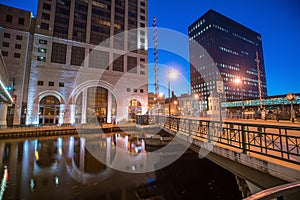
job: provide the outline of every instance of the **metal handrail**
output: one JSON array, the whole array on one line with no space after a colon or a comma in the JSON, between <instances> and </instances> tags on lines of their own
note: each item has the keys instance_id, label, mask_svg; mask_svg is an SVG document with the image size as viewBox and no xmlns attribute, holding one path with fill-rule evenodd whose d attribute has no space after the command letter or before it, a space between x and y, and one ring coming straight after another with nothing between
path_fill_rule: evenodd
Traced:
<instances>
[{"instance_id":1,"label":"metal handrail","mask_svg":"<svg viewBox=\"0 0 300 200\"><path fill-rule=\"evenodd\" d=\"M160 126L175 132L188 135L194 139L201 140L212 143L212 142L222 144L239 149L244 153L251 152L273 158L278 159L297 164L300 164L300 127L292 126L288 126L257 124L251 124L235 122L223 122L221 127L220 121L212 120L205 120L181 118L158 116L147 116L147 122L151 122L159 125ZM143 123L143 116L136 120Z\"/></svg>"},{"instance_id":2,"label":"metal handrail","mask_svg":"<svg viewBox=\"0 0 300 200\"><path fill-rule=\"evenodd\" d=\"M292 193L299 192L300 190L300 181L296 182L273 187L259 192L252 195L244 199L245 200L255 200L260 199L260 200L277 198L278 197L283 197L287 195Z\"/></svg>"}]
</instances>

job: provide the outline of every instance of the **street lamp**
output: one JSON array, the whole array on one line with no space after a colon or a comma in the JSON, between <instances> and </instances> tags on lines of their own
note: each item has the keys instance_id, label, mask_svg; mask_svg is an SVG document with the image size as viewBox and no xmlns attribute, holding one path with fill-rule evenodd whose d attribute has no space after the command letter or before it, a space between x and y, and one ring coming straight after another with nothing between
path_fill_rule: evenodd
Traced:
<instances>
[{"instance_id":1,"label":"street lamp","mask_svg":"<svg viewBox=\"0 0 300 200\"><path fill-rule=\"evenodd\" d=\"M289 93L288 95L287 93L286 99L290 101L291 103L291 117L292 123L294 123L295 113L294 109L293 108L293 100L295 99L295 95L293 93Z\"/></svg>"},{"instance_id":2,"label":"street lamp","mask_svg":"<svg viewBox=\"0 0 300 200\"><path fill-rule=\"evenodd\" d=\"M161 107L160 106L160 102L162 98L164 100L163 109L163 116L165 113L164 114L165 103L164 94L163 93L159 93L158 98L159 109L159 113L158 116L160 113Z\"/></svg>"},{"instance_id":3,"label":"street lamp","mask_svg":"<svg viewBox=\"0 0 300 200\"><path fill-rule=\"evenodd\" d=\"M175 71L171 70L169 70L168 73L168 99L169 97L168 104L169 109L168 113L170 117L171 114L170 109L171 108L171 104L169 103L171 103L170 94L170 79L175 79L177 77L177 73Z\"/></svg>"},{"instance_id":4,"label":"street lamp","mask_svg":"<svg viewBox=\"0 0 300 200\"><path fill-rule=\"evenodd\" d=\"M243 82L242 78L238 77L233 81L237 84L240 84L241 86L241 93L242 107L242 117L243 119L244 111L244 99L243 86Z\"/></svg>"}]
</instances>

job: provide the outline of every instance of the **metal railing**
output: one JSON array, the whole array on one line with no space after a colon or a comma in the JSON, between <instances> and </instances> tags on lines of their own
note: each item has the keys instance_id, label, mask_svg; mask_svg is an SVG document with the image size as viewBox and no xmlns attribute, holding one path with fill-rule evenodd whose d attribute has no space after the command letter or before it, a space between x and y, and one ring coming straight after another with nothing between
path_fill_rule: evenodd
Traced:
<instances>
[{"instance_id":1,"label":"metal railing","mask_svg":"<svg viewBox=\"0 0 300 200\"><path fill-rule=\"evenodd\" d=\"M236 148L240 150L244 153L251 152L297 164L300 164L300 127L292 126L269 125L265 124L255 124L232 122L224 122L220 125L220 121L191 119L160 116L150 116L146 117L140 116L137 120L141 124L146 124L153 123L177 133L188 135L194 139L201 140L205 142L217 143ZM143 119L147 119L147 121L143 121Z\"/></svg>"}]
</instances>

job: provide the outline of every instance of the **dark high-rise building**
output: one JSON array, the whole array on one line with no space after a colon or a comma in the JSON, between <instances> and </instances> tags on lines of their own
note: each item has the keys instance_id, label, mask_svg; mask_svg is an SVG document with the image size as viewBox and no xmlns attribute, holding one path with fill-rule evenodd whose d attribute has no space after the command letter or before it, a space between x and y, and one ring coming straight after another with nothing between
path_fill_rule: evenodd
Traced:
<instances>
[{"instance_id":1,"label":"dark high-rise building","mask_svg":"<svg viewBox=\"0 0 300 200\"><path fill-rule=\"evenodd\" d=\"M192 94L196 94L203 100L202 109L207 109L207 103L208 97L216 91L216 87L217 81L223 80L224 84L224 90L227 100L236 100L241 98L243 93L244 99L262 97L267 95L266 77L264 63L261 35L258 33L212 10L210 10L188 27L190 50L190 54L191 68L190 66L191 90ZM241 82L238 84L234 83L236 78L240 78ZM203 48L196 47L199 43Z\"/></svg>"}]
</instances>

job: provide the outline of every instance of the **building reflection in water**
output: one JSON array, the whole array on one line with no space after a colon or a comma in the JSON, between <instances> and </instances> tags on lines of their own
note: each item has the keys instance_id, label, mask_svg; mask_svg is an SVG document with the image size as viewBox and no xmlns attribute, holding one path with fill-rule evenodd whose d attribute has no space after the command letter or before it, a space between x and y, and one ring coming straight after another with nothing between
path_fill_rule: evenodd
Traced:
<instances>
[{"instance_id":1,"label":"building reflection in water","mask_svg":"<svg viewBox=\"0 0 300 200\"><path fill-rule=\"evenodd\" d=\"M28 139L0 140L0 165L8 167L8 180L3 199L55 199L59 197L63 199L136 199L136 195L143 197L155 196L158 198L163 196L167 199L188 199L205 193L208 199L241 199L241 195L238 189L234 175L211 162L206 159L199 159L195 152L186 153L170 165L154 172L139 173L149 164L149 152L146 153L144 141L121 133L112 135L106 134L89 134L85 137L72 136L60 137L40 137L36 139ZM110 166L116 166L123 171L116 170ZM161 157L162 161L166 159L166 155Z\"/></svg>"},{"instance_id":2,"label":"building reflection in water","mask_svg":"<svg viewBox=\"0 0 300 200\"><path fill-rule=\"evenodd\" d=\"M8 167L9 175L9 183L4 194L5 199L17 199L26 198L24 199L38 198L46 194L49 200L58 195L67 197L71 196L92 195L88 191L94 187L97 195L115 195L118 194L126 196L126 188L131 188L131 185L135 185L147 183L147 180L150 174L129 174L118 171L106 166L106 163L112 164L117 162L130 171L136 170L136 168L145 166L141 161L146 161L146 159L139 159L139 165L132 165L132 163L122 163L125 150L127 154L137 157L140 152L145 152L144 143L140 140L129 138L122 134L118 134L107 137L103 135L96 135L90 138L81 138L76 136L68 137L62 137L40 138L33 140L4 140L0 141L0 164ZM98 158L94 156L95 152L90 152L86 147L87 140L91 148L97 149L97 155L105 159L105 163L100 162ZM124 192L119 192L115 193L114 191L120 191Z\"/></svg>"}]
</instances>

